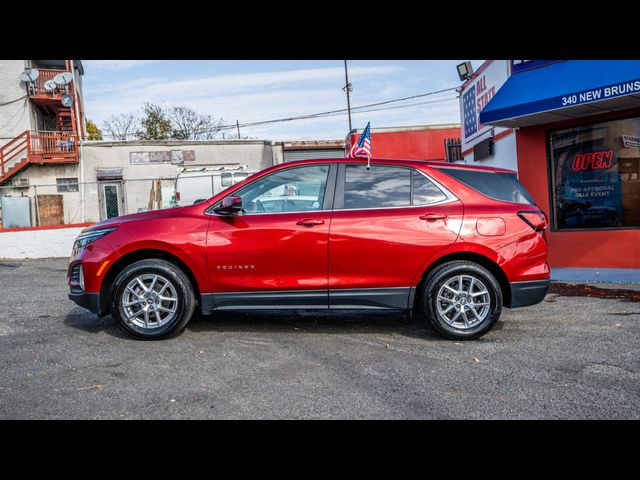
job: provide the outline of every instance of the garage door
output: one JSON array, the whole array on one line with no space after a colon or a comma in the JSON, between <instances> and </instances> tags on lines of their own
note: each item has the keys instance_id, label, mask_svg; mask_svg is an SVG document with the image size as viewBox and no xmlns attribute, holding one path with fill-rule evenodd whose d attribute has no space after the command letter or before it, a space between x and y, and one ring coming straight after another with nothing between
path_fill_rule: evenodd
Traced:
<instances>
[{"instance_id":1,"label":"garage door","mask_svg":"<svg viewBox=\"0 0 640 480\"><path fill-rule=\"evenodd\" d=\"M344 149L307 149L303 150L290 150L284 152L284 161L286 162L298 160L326 158L340 158L344 157Z\"/></svg>"}]
</instances>

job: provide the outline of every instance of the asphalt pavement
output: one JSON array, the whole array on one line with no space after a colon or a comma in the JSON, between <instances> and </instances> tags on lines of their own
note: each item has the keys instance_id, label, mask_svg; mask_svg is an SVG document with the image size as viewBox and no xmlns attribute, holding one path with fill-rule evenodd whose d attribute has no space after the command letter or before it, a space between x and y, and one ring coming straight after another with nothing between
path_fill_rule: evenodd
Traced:
<instances>
[{"instance_id":1,"label":"asphalt pavement","mask_svg":"<svg viewBox=\"0 0 640 480\"><path fill-rule=\"evenodd\" d=\"M606 298L576 296L567 288L563 294L550 293L539 306L504 311L502 319L490 333L474 342L457 342L441 338L427 322L401 314L338 312L307 313L281 311L219 314L194 318L183 334L170 340L152 342L135 340L122 333L110 316L100 319L67 299L66 259L0 260L0 419L470 419L639 419L640 415L640 305L634 298ZM601 284L601 288L639 290L634 284Z\"/></svg>"}]
</instances>

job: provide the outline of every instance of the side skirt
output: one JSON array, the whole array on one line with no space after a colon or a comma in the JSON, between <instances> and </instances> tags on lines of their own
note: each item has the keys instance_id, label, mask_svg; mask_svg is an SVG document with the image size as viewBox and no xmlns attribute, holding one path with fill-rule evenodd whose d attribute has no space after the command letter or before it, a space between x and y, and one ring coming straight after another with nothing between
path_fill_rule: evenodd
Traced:
<instances>
[{"instance_id":1,"label":"side skirt","mask_svg":"<svg viewBox=\"0 0 640 480\"><path fill-rule=\"evenodd\" d=\"M321 290L271 291L236 292L224 293L207 293L201 295L203 315L209 314L215 310L301 309L322 309L326 310L357 309L381 309L404 310L412 308L412 299L416 289L412 287L391 287L389 288L341 289Z\"/></svg>"}]
</instances>

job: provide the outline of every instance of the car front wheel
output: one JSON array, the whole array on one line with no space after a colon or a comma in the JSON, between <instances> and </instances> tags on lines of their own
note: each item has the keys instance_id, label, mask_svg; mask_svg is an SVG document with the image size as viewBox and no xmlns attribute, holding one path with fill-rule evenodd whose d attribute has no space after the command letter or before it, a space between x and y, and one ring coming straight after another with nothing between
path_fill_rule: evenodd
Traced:
<instances>
[{"instance_id":1,"label":"car front wheel","mask_svg":"<svg viewBox=\"0 0 640 480\"><path fill-rule=\"evenodd\" d=\"M194 293L188 278L182 270L172 263L158 259L149 259L133 263L119 273L114 281L111 302L111 313L125 332L135 337L143 339L157 339L170 337L184 329L193 314L196 302Z\"/></svg>"},{"instance_id":2,"label":"car front wheel","mask_svg":"<svg viewBox=\"0 0 640 480\"><path fill-rule=\"evenodd\" d=\"M469 261L452 261L435 268L427 277L425 283L423 302L423 310L434 326L439 332L450 338L460 340L468 340L478 338L490 330L499 318L502 310L502 293L499 285L492 273L480 265Z\"/></svg>"}]
</instances>

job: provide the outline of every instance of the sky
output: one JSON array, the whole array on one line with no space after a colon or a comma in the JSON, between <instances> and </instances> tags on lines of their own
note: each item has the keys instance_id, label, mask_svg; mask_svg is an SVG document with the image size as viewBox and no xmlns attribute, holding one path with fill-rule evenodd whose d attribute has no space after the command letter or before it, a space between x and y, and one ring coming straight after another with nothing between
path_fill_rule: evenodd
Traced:
<instances>
[{"instance_id":1,"label":"sky","mask_svg":"<svg viewBox=\"0 0 640 480\"><path fill-rule=\"evenodd\" d=\"M104 120L113 115L139 112L144 102L149 101L166 107L182 105L190 107L200 113L223 119L225 124L246 123L304 115L346 108L346 96L342 89L345 84L343 60L277 60L235 60L213 61L190 60L83 60L85 71L83 86L87 118L101 127ZM436 60L402 61L348 60L349 81L353 85L350 106L354 107L461 86L455 66L465 60ZM377 107L375 111L352 113L353 128L363 128L369 120L372 128L445 123L460 123L459 104L455 90L439 94ZM241 135L265 140L343 139L349 131L347 113L334 116L263 125L241 127ZM482 60L471 60L475 70L482 64ZM378 110L383 107L395 107L419 103L408 107Z\"/></svg>"}]
</instances>

